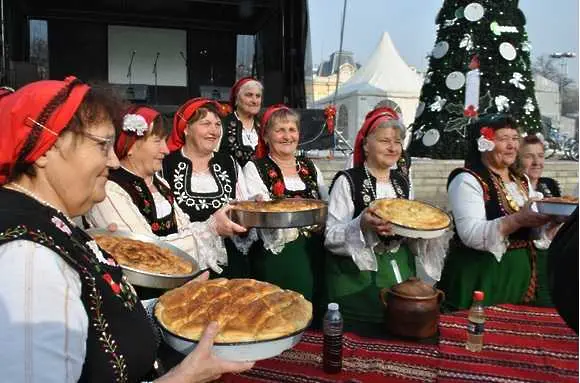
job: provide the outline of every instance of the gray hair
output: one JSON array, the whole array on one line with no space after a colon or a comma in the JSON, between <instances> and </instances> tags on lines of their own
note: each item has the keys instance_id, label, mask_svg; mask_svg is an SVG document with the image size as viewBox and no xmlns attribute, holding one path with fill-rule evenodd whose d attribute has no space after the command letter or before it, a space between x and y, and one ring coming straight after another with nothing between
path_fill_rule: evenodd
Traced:
<instances>
[{"instance_id":1,"label":"gray hair","mask_svg":"<svg viewBox=\"0 0 580 383\"><path fill-rule=\"evenodd\" d=\"M374 130L375 132L377 129L384 128L396 128L399 130L400 134L400 139L404 141L406 133L406 128L400 120L389 119L391 120L386 120L382 121L378 124Z\"/></svg>"},{"instance_id":2,"label":"gray hair","mask_svg":"<svg viewBox=\"0 0 580 383\"><path fill-rule=\"evenodd\" d=\"M251 80L242 84L236 94L236 100L235 98L236 104L236 106L240 98L240 94L241 94L250 88L258 88L262 93L264 88L263 86L259 81L255 80Z\"/></svg>"}]
</instances>

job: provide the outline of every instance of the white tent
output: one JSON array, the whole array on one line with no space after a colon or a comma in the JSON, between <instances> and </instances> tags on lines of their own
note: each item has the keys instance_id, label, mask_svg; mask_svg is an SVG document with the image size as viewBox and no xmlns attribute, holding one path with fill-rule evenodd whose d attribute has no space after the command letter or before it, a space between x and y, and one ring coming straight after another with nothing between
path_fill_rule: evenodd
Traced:
<instances>
[{"instance_id":1,"label":"white tent","mask_svg":"<svg viewBox=\"0 0 580 383\"><path fill-rule=\"evenodd\" d=\"M405 126L410 124L414 119L416 109L423 80L419 74L407 65L396 50L388 33L384 32L380 41L367 64L358 70L349 80L339 87L336 93L319 100L315 104L315 108L322 108L335 101L337 110L337 128L342 131L344 136L352 143L356 134L362 123L366 114L375 107L378 103L389 100L399 106Z\"/></svg>"}]
</instances>

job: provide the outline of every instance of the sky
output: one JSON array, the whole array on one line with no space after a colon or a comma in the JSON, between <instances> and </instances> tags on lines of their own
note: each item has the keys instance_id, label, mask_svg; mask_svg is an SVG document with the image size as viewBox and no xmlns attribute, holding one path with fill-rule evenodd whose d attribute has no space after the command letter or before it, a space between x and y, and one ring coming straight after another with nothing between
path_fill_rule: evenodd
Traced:
<instances>
[{"instance_id":1,"label":"sky","mask_svg":"<svg viewBox=\"0 0 580 383\"><path fill-rule=\"evenodd\" d=\"M410 65L422 71L427 69L428 61L425 57L433 48L436 37L435 18L443 3L443 0L347 0L343 50L354 52L355 60L364 65L374 50L384 30L389 33L402 58ZM556 52L570 52L579 53L579 15L578 0L519 0L519 6L527 20L526 29L532 48L532 63L536 57ZM339 50L343 0L308 0L311 34L313 66L317 67L323 60L328 60L330 53ZM579 74L578 57L566 60L568 75L578 83Z\"/></svg>"}]
</instances>

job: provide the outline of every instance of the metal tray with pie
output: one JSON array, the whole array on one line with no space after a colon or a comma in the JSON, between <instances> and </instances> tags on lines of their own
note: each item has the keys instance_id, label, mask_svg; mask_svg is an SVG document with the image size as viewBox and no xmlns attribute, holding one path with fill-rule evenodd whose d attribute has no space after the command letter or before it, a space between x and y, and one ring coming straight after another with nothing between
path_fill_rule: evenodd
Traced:
<instances>
[{"instance_id":1,"label":"metal tray with pie","mask_svg":"<svg viewBox=\"0 0 580 383\"><path fill-rule=\"evenodd\" d=\"M231 203L232 207L230 214L231 219L235 222L247 228L288 228L303 227L317 225L324 225L326 221L327 211L327 203L323 201L314 199L299 199L286 198L269 201L237 201Z\"/></svg>"},{"instance_id":2,"label":"metal tray with pie","mask_svg":"<svg viewBox=\"0 0 580 383\"><path fill-rule=\"evenodd\" d=\"M273 357L292 347L298 343L312 319L312 304L300 294L289 290L284 290L272 284L251 279L227 279L221 278L202 282L192 281L179 288L170 291L161 296L155 306L154 313L165 342L174 349L184 354L191 352L197 345L205 328L210 322L215 321L219 323L219 331L214 341L213 348L214 353L224 359L232 361L255 361Z\"/></svg>"},{"instance_id":3,"label":"metal tray with pie","mask_svg":"<svg viewBox=\"0 0 580 383\"><path fill-rule=\"evenodd\" d=\"M451 218L447 213L439 208L425 202L414 200L385 198L376 200L371 203L372 207L376 208L376 214L384 220L392 224L394 233L404 237L429 239L441 236L451 226Z\"/></svg>"},{"instance_id":4,"label":"metal tray with pie","mask_svg":"<svg viewBox=\"0 0 580 383\"><path fill-rule=\"evenodd\" d=\"M133 284L138 286L162 289L169 289L181 286L202 272L194 259L185 252L170 244L149 236L121 230L112 232L106 229L90 229L86 232L93 237L100 246L115 258L120 265L129 281Z\"/></svg>"},{"instance_id":5,"label":"metal tray with pie","mask_svg":"<svg viewBox=\"0 0 580 383\"><path fill-rule=\"evenodd\" d=\"M545 198L541 200L535 201L535 204L539 213L549 215L561 217L568 217L575 211L578 206L579 201L578 198L571 196L563 196L561 197L553 197Z\"/></svg>"}]
</instances>

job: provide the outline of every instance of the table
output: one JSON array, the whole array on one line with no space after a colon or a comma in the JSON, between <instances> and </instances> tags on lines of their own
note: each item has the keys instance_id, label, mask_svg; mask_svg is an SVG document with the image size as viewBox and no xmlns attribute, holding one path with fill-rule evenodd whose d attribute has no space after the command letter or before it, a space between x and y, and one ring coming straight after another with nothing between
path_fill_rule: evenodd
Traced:
<instances>
[{"instance_id":1,"label":"table","mask_svg":"<svg viewBox=\"0 0 580 383\"><path fill-rule=\"evenodd\" d=\"M487 308L483 351L478 353L469 352L464 348L466 336L467 311L441 315L439 323L439 344L419 344L415 342L366 338L350 333L344 334L343 361L343 372L333 375L325 374L322 369L322 334L318 331L307 331L298 345L275 358L258 362L253 369L242 374L222 376L223 382L370 382L508 382L512 383L527 382L578 382L578 337L566 325L554 309L512 305L501 305Z\"/></svg>"}]
</instances>

